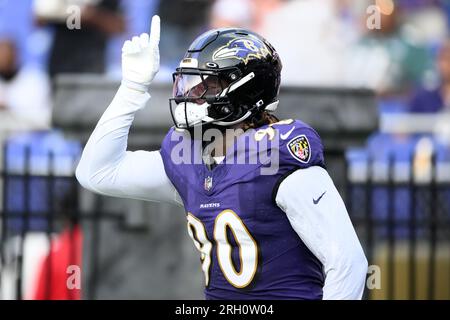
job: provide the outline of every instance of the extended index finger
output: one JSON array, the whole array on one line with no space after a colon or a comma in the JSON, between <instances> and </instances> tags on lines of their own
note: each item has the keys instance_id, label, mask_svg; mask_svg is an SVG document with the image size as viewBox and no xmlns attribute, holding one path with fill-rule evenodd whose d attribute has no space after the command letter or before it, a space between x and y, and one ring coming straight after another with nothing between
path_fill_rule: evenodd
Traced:
<instances>
[{"instance_id":1,"label":"extended index finger","mask_svg":"<svg viewBox=\"0 0 450 320\"><path fill-rule=\"evenodd\" d=\"M160 18L158 15L154 15L152 18L150 34L150 38L149 42L151 46L155 46L159 45L160 37Z\"/></svg>"}]
</instances>

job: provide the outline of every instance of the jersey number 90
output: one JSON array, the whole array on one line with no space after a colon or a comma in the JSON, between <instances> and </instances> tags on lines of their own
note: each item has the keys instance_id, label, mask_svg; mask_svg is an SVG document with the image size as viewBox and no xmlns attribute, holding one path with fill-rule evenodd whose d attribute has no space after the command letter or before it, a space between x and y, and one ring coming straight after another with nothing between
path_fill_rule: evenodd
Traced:
<instances>
[{"instance_id":1,"label":"jersey number 90","mask_svg":"<svg viewBox=\"0 0 450 320\"><path fill-rule=\"evenodd\" d=\"M216 246L218 263L224 276L230 284L237 288L245 288L251 283L256 273L258 264L258 251L257 244L238 215L233 210L224 210L216 216L214 227L214 239ZM211 253L213 246L207 235L205 227L201 221L189 213L187 219L188 232L193 241L195 246L201 252L202 269L205 275L205 281L207 287L209 283L209 272L211 264ZM227 234L227 228L230 230L238 247L240 262L240 270L237 271L232 261L232 249Z\"/></svg>"}]
</instances>

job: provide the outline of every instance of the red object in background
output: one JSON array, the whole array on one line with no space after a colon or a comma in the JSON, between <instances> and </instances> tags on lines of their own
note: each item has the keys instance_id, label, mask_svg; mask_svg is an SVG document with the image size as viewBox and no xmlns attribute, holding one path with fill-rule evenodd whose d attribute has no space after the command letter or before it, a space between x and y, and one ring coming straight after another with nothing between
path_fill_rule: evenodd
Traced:
<instances>
[{"instance_id":1,"label":"red object in background","mask_svg":"<svg viewBox=\"0 0 450 320\"><path fill-rule=\"evenodd\" d=\"M75 225L72 229L68 228L52 240L50 252L38 266L38 276L36 290L32 300L81 300L81 281L82 245L82 232L79 225ZM80 285L77 290L75 283Z\"/></svg>"}]
</instances>

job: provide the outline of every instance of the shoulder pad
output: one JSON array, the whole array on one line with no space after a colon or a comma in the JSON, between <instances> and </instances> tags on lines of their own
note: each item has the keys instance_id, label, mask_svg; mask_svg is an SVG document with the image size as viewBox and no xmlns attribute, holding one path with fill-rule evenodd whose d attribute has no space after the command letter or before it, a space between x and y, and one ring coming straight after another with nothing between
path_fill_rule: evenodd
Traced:
<instances>
[{"instance_id":1,"label":"shoulder pad","mask_svg":"<svg viewBox=\"0 0 450 320\"><path fill-rule=\"evenodd\" d=\"M305 168L311 166L316 166L316 165L324 167L323 145L320 137L316 131L307 124L299 120L288 119L280 121L271 125L262 127L256 131L255 136L257 140L265 137L270 140L275 141L277 140L279 147L279 161L281 165L291 165L295 167Z\"/></svg>"}]
</instances>

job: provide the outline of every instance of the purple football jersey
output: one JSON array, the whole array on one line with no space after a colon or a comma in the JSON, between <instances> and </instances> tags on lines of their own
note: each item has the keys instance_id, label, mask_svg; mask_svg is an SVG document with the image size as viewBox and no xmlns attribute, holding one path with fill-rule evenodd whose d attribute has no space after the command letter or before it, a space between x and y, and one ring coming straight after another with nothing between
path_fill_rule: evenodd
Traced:
<instances>
[{"instance_id":1,"label":"purple football jersey","mask_svg":"<svg viewBox=\"0 0 450 320\"><path fill-rule=\"evenodd\" d=\"M201 142L190 138L187 133L178 132L171 129L162 144L161 153L166 173L178 192L184 204L188 222L188 232L201 254L202 269L205 275L205 294L207 299L321 299L324 280L322 265L306 246L291 226L287 216L276 204L274 199L280 182L291 173L299 169L311 166L324 166L323 147L319 136L309 125L297 120L284 120L275 124L263 126L255 130L248 130L237 138L234 146L228 149L225 160L211 169L201 160L202 146Z\"/></svg>"}]
</instances>

